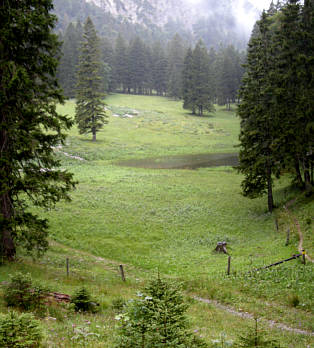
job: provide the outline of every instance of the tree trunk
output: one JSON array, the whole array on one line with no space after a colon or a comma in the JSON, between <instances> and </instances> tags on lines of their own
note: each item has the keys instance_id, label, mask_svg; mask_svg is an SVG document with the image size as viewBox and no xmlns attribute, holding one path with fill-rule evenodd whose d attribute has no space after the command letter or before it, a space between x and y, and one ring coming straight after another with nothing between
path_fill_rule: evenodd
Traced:
<instances>
[{"instance_id":1,"label":"tree trunk","mask_svg":"<svg viewBox=\"0 0 314 348\"><path fill-rule=\"evenodd\" d=\"M306 193L310 194L312 191L311 179L310 174L309 161L310 160L306 159L304 161L304 177L305 187Z\"/></svg>"},{"instance_id":2,"label":"tree trunk","mask_svg":"<svg viewBox=\"0 0 314 348\"><path fill-rule=\"evenodd\" d=\"M11 232L10 223L11 218L12 220L13 213L13 209L12 209L10 197L8 193L4 193L0 198L1 202L1 214L4 221L2 229L1 248L2 257L8 260L13 260L15 256L16 252L15 246L14 243Z\"/></svg>"},{"instance_id":3,"label":"tree trunk","mask_svg":"<svg viewBox=\"0 0 314 348\"><path fill-rule=\"evenodd\" d=\"M92 141L95 142L96 140L96 129L94 126L92 129Z\"/></svg>"},{"instance_id":4,"label":"tree trunk","mask_svg":"<svg viewBox=\"0 0 314 348\"><path fill-rule=\"evenodd\" d=\"M297 183L298 187L303 188L304 186L304 185L302 177L299 163L299 159L297 157L295 160L295 165L296 175Z\"/></svg>"},{"instance_id":5,"label":"tree trunk","mask_svg":"<svg viewBox=\"0 0 314 348\"><path fill-rule=\"evenodd\" d=\"M272 188L271 171L271 167L272 166L268 165L267 172L267 180L268 204L268 209L270 213L272 213L274 204L273 203L273 195Z\"/></svg>"}]
</instances>

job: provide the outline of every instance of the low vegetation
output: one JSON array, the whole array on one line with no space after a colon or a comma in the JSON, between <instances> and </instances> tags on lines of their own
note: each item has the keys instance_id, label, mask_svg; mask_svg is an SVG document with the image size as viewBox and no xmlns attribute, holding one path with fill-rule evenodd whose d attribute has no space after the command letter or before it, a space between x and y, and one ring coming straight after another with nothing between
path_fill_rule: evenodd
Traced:
<instances>
[{"instance_id":1,"label":"low vegetation","mask_svg":"<svg viewBox=\"0 0 314 348\"><path fill-rule=\"evenodd\" d=\"M182 109L182 103L164 98L122 95L111 95L106 100L110 114L110 123L98 134L96 142L92 142L87 135L79 135L76 128L71 129L66 146L55 149L64 169L69 169L79 182L70 203L59 203L55 208L46 212L33 208L43 217L49 218L51 239L49 252L37 262L22 253L19 262L0 266L0 280L9 282L8 274L30 273L32 278L55 292L74 296L83 286L91 297L88 301L99 304L97 312L77 312L70 303L50 299L46 304L46 313L41 321L45 332L44 345L48 347L113 347L118 338L116 317L123 309L126 302L137 297L136 293L160 274L162 278L182 283L185 300L189 305L187 315L192 331L209 345L219 347L228 342L236 348L240 332L244 333L255 324L253 319L237 316L216 306L215 302L203 303L192 298L196 295L208 300L215 300L241 313L248 312L261 319L260 326L266 328L269 320L284 323L289 327L309 331L313 331L313 281L313 266L309 262L304 266L299 259L274 268L257 272L252 270L289 257L297 253L298 239L294 218L298 220L304 235L304 248L312 253L312 223L313 201L290 188L289 178L283 177L275 185L274 197L277 208L272 216L266 210L265 197L251 200L240 195L241 175L228 166L187 170L134 168L117 165L118 161L179 154L230 153L236 150L239 121L233 113L218 107L216 112L202 117L193 116ZM266 340L276 340L284 347L304 348L313 344L313 337L274 329ZM213 252L218 241L227 241L227 250L231 257L231 276L226 275L227 255ZM69 101L59 111L74 116L74 103ZM296 196L296 201L289 209L293 217L281 207ZM126 281L122 281L119 272L119 263L124 265ZM288 226L291 230L289 244L285 245ZM66 273L65 258L69 258L69 277ZM1 312L9 311L2 299ZM278 219L278 232L275 223L275 215Z\"/></svg>"}]
</instances>

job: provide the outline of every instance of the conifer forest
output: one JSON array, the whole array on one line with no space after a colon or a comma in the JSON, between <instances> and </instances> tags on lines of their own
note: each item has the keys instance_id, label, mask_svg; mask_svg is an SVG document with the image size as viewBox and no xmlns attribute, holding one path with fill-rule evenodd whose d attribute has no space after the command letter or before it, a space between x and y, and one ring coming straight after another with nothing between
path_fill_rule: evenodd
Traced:
<instances>
[{"instance_id":1,"label":"conifer forest","mask_svg":"<svg viewBox=\"0 0 314 348\"><path fill-rule=\"evenodd\" d=\"M0 347L9 348L98 348L199 348L238 347L314 348L314 227L314 0L167 0L0 0Z\"/></svg>"}]
</instances>

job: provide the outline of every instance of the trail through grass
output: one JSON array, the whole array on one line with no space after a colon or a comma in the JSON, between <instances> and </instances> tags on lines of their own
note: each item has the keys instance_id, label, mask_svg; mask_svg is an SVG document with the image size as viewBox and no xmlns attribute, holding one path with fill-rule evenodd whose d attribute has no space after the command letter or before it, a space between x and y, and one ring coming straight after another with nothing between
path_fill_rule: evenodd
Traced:
<instances>
[{"instance_id":1,"label":"trail through grass","mask_svg":"<svg viewBox=\"0 0 314 348\"><path fill-rule=\"evenodd\" d=\"M71 293L77 285L86 284L98 299L105 314L101 316L61 318L60 312L56 311L59 318L56 323L49 323L58 333L56 337L49 333L49 340L58 342L58 347L71 347L72 322L88 320L93 321L93 331L99 326L106 327L102 332L104 342L111 348L114 335L114 311L110 304L118 297L131 298L142 284L158 274L182 282L186 293L217 300L238 310L250 312L259 317L285 323L289 326L311 331L313 327L313 264L303 266L300 261L293 261L281 268L250 275L249 270L289 257L297 252L298 237L292 221L285 216L283 209L278 208L273 216L267 213L266 198L250 200L241 195L241 176L230 166L196 169L155 169L123 167L117 165L119 161L182 155L237 153L239 122L234 113L218 107L216 112L205 117L195 117L182 109L182 103L164 98L123 95L112 95L107 98L110 121L97 136L97 143L92 143L90 135L79 135L76 126L70 131L66 146L56 150L64 168L73 172L79 183L72 195L72 203L61 203L48 212L37 211L41 216L50 219L52 248L39 264L23 258L23 263L0 268L2 281L7 279L7 273L19 269L30 271L60 292ZM213 307L193 301L189 314L193 325L209 342L224 333L234 339L237 332L249 324L246 318L240 320ZM293 210L305 234L304 245L313 253L313 200L302 196ZM276 183L274 194L276 206L280 207L297 194L289 186L290 178L285 177ZM273 334L292 347L305 347L312 342L310 337L297 338L294 334L285 335L275 330ZM231 276L226 276L227 256L213 251L218 241L226 241L228 251L232 257ZM121 283L117 269L120 262L126 266L127 282ZM74 116L74 101L68 101L59 111ZM71 277L67 280L64 273L65 255L70 255ZM285 246L287 226L291 229L290 245ZM279 232L275 227L275 214L279 220Z\"/></svg>"}]
</instances>

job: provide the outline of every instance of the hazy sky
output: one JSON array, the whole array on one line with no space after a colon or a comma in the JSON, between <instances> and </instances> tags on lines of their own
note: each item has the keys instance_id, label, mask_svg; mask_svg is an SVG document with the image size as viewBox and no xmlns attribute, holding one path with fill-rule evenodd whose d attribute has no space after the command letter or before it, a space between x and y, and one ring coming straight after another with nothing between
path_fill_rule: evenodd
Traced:
<instances>
[{"instance_id":1,"label":"hazy sky","mask_svg":"<svg viewBox=\"0 0 314 348\"><path fill-rule=\"evenodd\" d=\"M261 11L264 9L268 10L271 0L229 0L232 5L233 13L238 23L238 27L240 30L240 27L248 33L250 33L252 29L255 22L259 19ZM201 5L201 3L205 4L210 2L214 8L215 0L184 0L188 3L194 5ZM218 8L221 4L220 0L216 0Z\"/></svg>"},{"instance_id":2,"label":"hazy sky","mask_svg":"<svg viewBox=\"0 0 314 348\"><path fill-rule=\"evenodd\" d=\"M248 0L248 2L249 2L254 5L254 6L260 10L267 9L268 9L269 5L271 1L272 0ZM185 0L188 2L192 4L196 4L202 2L202 0ZM243 1L241 0L237 1L233 1L236 2L234 3L239 2L240 7L242 2L243 4ZM220 0L216 0L218 1Z\"/></svg>"}]
</instances>

